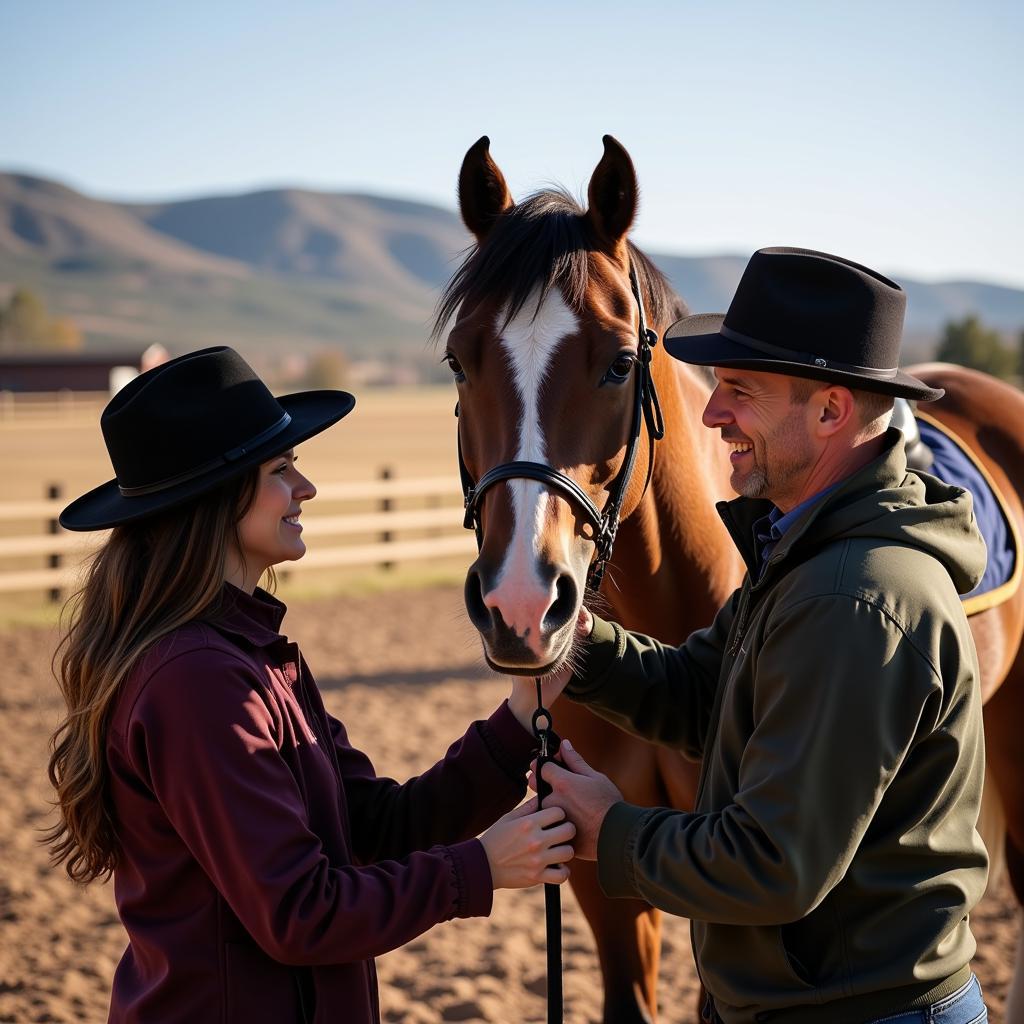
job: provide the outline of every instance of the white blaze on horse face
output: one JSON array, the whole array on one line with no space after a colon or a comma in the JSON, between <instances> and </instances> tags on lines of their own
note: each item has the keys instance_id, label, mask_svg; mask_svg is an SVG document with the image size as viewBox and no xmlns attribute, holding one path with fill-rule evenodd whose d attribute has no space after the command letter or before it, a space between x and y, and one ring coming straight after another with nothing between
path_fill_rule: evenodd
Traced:
<instances>
[{"instance_id":1,"label":"white blaze on horse face","mask_svg":"<svg viewBox=\"0 0 1024 1024\"><path fill-rule=\"evenodd\" d=\"M514 385L521 402L521 419L515 460L547 463L547 452L540 412L541 393L552 357L561 341L578 329L578 320L558 289L550 289L538 311L535 296L531 298L505 329L500 339L513 370ZM537 570L545 510L551 494L539 483L531 480L512 480L507 482L513 498L513 533L495 588L484 599L489 606L499 608L507 625L522 636L529 634L532 641L538 641L541 622L553 599L554 582L544 583Z\"/></svg>"}]
</instances>

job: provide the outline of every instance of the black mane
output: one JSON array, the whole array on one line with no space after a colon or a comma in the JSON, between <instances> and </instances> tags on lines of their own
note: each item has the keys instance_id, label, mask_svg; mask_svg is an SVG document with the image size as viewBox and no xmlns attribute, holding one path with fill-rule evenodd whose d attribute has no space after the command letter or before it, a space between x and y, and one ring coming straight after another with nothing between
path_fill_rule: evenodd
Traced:
<instances>
[{"instance_id":1,"label":"black mane","mask_svg":"<svg viewBox=\"0 0 1024 1024\"><path fill-rule=\"evenodd\" d=\"M559 188L538 191L497 218L484 246L472 246L438 301L433 333L438 338L465 299L472 295L496 296L507 309L503 329L520 311L537 288L541 302L552 287L561 287L568 306L581 313L588 277L588 254L596 248L581 205L567 192ZM661 271L632 243L627 243L630 258L636 271L650 325L664 325L687 314L686 304L674 293Z\"/></svg>"}]
</instances>

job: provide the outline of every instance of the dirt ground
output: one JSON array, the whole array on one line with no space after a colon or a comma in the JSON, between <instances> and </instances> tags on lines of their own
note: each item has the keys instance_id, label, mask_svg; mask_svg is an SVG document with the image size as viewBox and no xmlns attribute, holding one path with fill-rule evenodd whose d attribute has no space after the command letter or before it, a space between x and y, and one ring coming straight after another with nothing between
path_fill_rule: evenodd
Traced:
<instances>
[{"instance_id":1,"label":"dirt ground","mask_svg":"<svg viewBox=\"0 0 1024 1024\"><path fill-rule=\"evenodd\" d=\"M107 885L78 889L50 867L37 838L50 819L45 771L47 739L59 711L59 698L48 668L55 632L42 626L0 632L0 903L0 1022L104 1021L111 977L126 941ZM507 693L507 683L482 668L476 641L464 622L459 589L447 587L294 603L284 628L302 645L324 691L328 709L347 723L352 740L371 755L379 772L405 778L430 765L471 719L486 715ZM543 896L536 891L498 893L491 918L447 923L379 961L384 1020L414 1024L457 1021L531 1022L544 1020ZM980 948L975 963L994 1021L1001 1021L1018 924L1005 887L984 900L972 920ZM600 982L593 940L569 890L563 888L566 1021L575 1024L599 1019ZM661 1019L669 1024L691 1021L696 982L685 921L665 918L661 974Z\"/></svg>"}]
</instances>

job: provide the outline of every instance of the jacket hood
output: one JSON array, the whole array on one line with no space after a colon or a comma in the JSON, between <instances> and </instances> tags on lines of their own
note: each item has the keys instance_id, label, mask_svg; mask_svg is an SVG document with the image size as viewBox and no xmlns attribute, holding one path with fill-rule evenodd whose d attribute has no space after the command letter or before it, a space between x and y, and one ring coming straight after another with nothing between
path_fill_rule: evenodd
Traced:
<instances>
[{"instance_id":1,"label":"jacket hood","mask_svg":"<svg viewBox=\"0 0 1024 1024\"><path fill-rule=\"evenodd\" d=\"M784 535L772 553L762 580L772 577L771 568L791 556L840 538L873 538L918 548L936 558L945 568L960 595L968 593L981 581L987 562L987 547L976 525L971 494L963 488L943 482L930 474L908 471L902 434L891 427L887 435L888 446L882 455L851 476L825 498L811 507ZM770 509L770 502L740 498L717 506L749 566L758 564L752 534L753 523Z\"/></svg>"}]
</instances>

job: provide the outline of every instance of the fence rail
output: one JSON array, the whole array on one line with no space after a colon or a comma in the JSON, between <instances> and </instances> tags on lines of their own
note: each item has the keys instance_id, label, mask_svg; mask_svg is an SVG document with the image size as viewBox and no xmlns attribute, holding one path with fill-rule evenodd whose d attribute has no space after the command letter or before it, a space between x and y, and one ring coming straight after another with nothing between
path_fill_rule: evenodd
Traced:
<instances>
[{"instance_id":1,"label":"fence rail","mask_svg":"<svg viewBox=\"0 0 1024 1024\"><path fill-rule=\"evenodd\" d=\"M377 479L318 484L316 501L303 510L304 535L317 540L303 559L286 565L287 573L316 569L379 565L386 568L405 562L472 556L476 548L472 535L462 529L461 489L457 479L446 476L395 478L386 467ZM54 601L76 585L82 563L106 537L106 533L73 534L58 527L57 518L66 501L61 485L48 485L49 497L40 500L0 502L0 522L36 524L32 535L0 536L0 593L47 591ZM3 563L42 557L47 567L7 566ZM332 543L332 539L356 538L344 544ZM343 505L358 503L358 508L345 510Z\"/></svg>"},{"instance_id":2,"label":"fence rail","mask_svg":"<svg viewBox=\"0 0 1024 1024\"><path fill-rule=\"evenodd\" d=\"M34 425L48 425L50 421L64 426L68 420L88 416L97 417L110 398L109 392L103 391L98 392L65 390L55 392L29 393L0 390L0 424L16 425L30 420Z\"/></svg>"}]
</instances>

